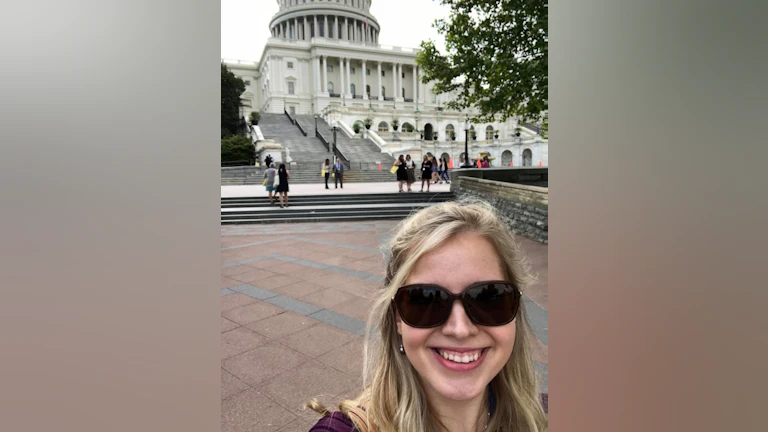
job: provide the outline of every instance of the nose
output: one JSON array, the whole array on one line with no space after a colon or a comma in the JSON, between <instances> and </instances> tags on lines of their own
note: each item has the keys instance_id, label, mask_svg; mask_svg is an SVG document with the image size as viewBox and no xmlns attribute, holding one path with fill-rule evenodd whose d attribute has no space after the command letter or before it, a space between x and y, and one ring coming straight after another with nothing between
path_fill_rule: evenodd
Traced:
<instances>
[{"instance_id":1,"label":"nose","mask_svg":"<svg viewBox=\"0 0 768 432\"><path fill-rule=\"evenodd\" d=\"M457 339L463 339L478 333L478 328L471 321L468 317L464 308L460 301L457 300L453 302L451 313L447 322L442 327L442 333L447 336L451 336Z\"/></svg>"}]
</instances>

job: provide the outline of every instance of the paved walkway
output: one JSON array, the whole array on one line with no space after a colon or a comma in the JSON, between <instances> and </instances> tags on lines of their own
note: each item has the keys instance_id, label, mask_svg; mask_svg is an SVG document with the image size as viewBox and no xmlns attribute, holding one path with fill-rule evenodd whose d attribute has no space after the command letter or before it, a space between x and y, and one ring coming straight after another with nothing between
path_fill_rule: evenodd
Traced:
<instances>
[{"instance_id":1,"label":"paved walkway","mask_svg":"<svg viewBox=\"0 0 768 432\"><path fill-rule=\"evenodd\" d=\"M319 416L301 408L311 397L317 397L333 410L340 399L353 397L361 387L361 358L364 323L372 299L384 276L384 265L380 245L388 241L397 221L375 221L369 222L257 225L227 225L221 227L221 432L307 432ZM542 374L543 391L547 391L548 338L547 247L524 238L519 238L539 275L539 282L526 290L525 306L538 339L534 348L535 359ZM235 191L228 188L253 188L249 186L223 186L221 192L251 194L244 190ZM357 193L351 184L343 190L348 193ZM318 185L295 185L299 187L318 188Z\"/></svg>"},{"instance_id":2,"label":"paved walkway","mask_svg":"<svg viewBox=\"0 0 768 432\"><path fill-rule=\"evenodd\" d=\"M353 183L346 183L343 188L334 188L332 184L329 184L330 189L325 190L324 183L310 184L289 184L289 196L294 195L300 196L315 195L350 194L363 194L398 193L398 187L397 182ZM258 185L230 185L228 186L221 186L221 197L241 197L268 196L264 186ZM430 192L450 192L450 184L443 183L430 185ZM412 186L412 194L418 194L420 189L420 183L414 183ZM407 185L403 187L407 190Z\"/></svg>"}]
</instances>

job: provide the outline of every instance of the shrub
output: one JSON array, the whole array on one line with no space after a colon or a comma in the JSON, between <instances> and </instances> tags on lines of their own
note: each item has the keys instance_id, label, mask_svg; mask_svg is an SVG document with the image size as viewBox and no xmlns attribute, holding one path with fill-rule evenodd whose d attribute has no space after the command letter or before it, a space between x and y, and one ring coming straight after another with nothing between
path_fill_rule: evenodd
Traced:
<instances>
[{"instance_id":1,"label":"shrub","mask_svg":"<svg viewBox=\"0 0 768 432\"><path fill-rule=\"evenodd\" d=\"M241 162L250 164L255 158L255 148L251 141L248 138L240 136L229 136L221 140L221 160L222 164L226 162Z\"/></svg>"}]
</instances>

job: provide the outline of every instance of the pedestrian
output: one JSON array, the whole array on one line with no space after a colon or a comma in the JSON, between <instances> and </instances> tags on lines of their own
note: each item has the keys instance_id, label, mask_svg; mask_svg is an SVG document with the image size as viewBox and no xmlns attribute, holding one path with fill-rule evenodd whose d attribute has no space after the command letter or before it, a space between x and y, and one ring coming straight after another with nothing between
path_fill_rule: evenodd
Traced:
<instances>
[{"instance_id":1,"label":"pedestrian","mask_svg":"<svg viewBox=\"0 0 768 432\"><path fill-rule=\"evenodd\" d=\"M324 177L325 181L325 189L329 189L328 185L328 181L330 174L331 169L330 164L330 160L328 159L327 158L321 168L321 172Z\"/></svg>"},{"instance_id":2,"label":"pedestrian","mask_svg":"<svg viewBox=\"0 0 768 432\"><path fill-rule=\"evenodd\" d=\"M334 178L335 188L338 188L339 182L341 185L342 190L343 188L343 179L344 167L339 158L337 157L335 163L332 168L334 174Z\"/></svg>"},{"instance_id":3,"label":"pedestrian","mask_svg":"<svg viewBox=\"0 0 768 432\"><path fill-rule=\"evenodd\" d=\"M270 167L271 167L273 160L272 156L269 153L264 160L265 166Z\"/></svg>"},{"instance_id":4,"label":"pedestrian","mask_svg":"<svg viewBox=\"0 0 768 432\"><path fill-rule=\"evenodd\" d=\"M429 192L431 176L432 176L432 162L428 156L424 154L421 169L421 192L423 192L425 181L427 186L427 192Z\"/></svg>"},{"instance_id":5,"label":"pedestrian","mask_svg":"<svg viewBox=\"0 0 768 432\"><path fill-rule=\"evenodd\" d=\"M288 207L288 199L289 185L288 181L290 178L290 172L286 168L284 163L281 163L277 171L278 179L278 184L276 190L280 197L280 208Z\"/></svg>"},{"instance_id":6,"label":"pedestrian","mask_svg":"<svg viewBox=\"0 0 768 432\"><path fill-rule=\"evenodd\" d=\"M266 189L269 193L269 203L272 204L274 203L273 194L275 190L274 181L277 171L275 168L275 164L271 163L265 171L264 176L265 181L264 184Z\"/></svg>"},{"instance_id":7,"label":"pedestrian","mask_svg":"<svg viewBox=\"0 0 768 432\"><path fill-rule=\"evenodd\" d=\"M437 159L433 156L430 157L430 158L432 162L432 176L431 181L435 184L437 184L438 178L438 174L437 169L438 171L438 166Z\"/></svg>"},{"instance_id":8,"label":"pedestrian","mask_svg":"<svg viewBox=\"0 0 768 432\"><path fill-rule=\"evenodd\" d=\"M461 154L459 160L459 167L463 168L465 165L465 159L463 154Z\"/></svg>"},{"instance_id":9,"label":"pedestrian","mask_svg":"<svg viewBox=\"0 0 768 432\"><path fill-rule=\"evenodd\" d=\"M489 165L489 160L487 154L482 160L481 164L482 168L489 168L490 164Z\"/></svg>"},{"instance_id":10,"label":"pedestrian","mask_svg":"<svg viewBox=\"0 0 768 432\"><path fill-rule=\"evenodd\" d=\"M548 430L547 394L540 394L531 344L535 339L522 304L521 288L533 281L526 258L500 214L489 204L445 202L421 210L403 222L388 245L389 265L382 285L374 300L363 345L368 352L352 353L348 357L363 358L364 388L350 399L342 401L333 413L315 398L304 405L322 416L309 432L394 431L512 431L543 432Z\"/></svg>"},{"instance_id":11,"label":"pedestrian","mask_svg":"<svg viewBox=\"0 0 768 432\"><path fill-rule=\"evenodd\" d=\"M441 159L441 164L442 168L440 173L441 183L444 181L449 184L450 183L450 179L448 170L449 170L448 166L448 162L445 157Z\"/></svg>"},{"instance_id":12,"label":"pedestrian","mask_svg":"<svg viewBox=\"0 0 768 432\"><path fill-rule=\"evenodd\" d=\"M404 192L403 187L404 182L407 182L408 178L406 168L406 163L403 155L401 154L395 162L394 164L397 168L396 173L399 191L400 193Z\"/></svg>"},{"instance_id":13,"label":"pedestrian","mask_svg":"<svg viewBox=\"0 0 768 432\"><path fill-rule=\"evenodd\" d=\"M408 177L407 184L407 191L410 192L413 190L411 188L413 183L415 183L415 162L411 158L410 154L408 154L405 159L406 163L407 179Z\"/></svg>"}]
</instances>

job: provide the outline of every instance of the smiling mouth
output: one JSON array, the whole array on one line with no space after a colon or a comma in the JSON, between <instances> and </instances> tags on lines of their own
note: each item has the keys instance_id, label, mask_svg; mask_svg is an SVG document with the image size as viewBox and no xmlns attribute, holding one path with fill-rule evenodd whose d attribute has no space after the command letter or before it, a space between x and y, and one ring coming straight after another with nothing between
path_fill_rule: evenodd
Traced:
<instances>
[{"instance_id":1,"label":"smiling mouth","mask_svg":"<svg viewBox=\"0 0 768 432\"><path fill-rule=\"evenodd\" d=\"M479 349L474 351L466 352L459 353L448 350L444 350L437 348L433 348L434 351L445 359L451 362L462 364L473 363L477 361L483 354L488 348Z\"/></svg>"}]
</instances>

